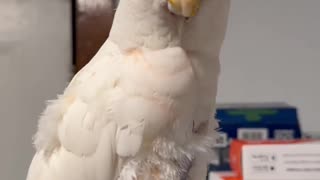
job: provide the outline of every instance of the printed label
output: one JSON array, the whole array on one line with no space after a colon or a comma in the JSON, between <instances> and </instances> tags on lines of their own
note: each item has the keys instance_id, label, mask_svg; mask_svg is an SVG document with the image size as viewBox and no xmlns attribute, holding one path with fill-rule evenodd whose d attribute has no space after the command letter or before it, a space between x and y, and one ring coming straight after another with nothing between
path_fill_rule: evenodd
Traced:
<instances>
[{"instance_id":1,"label":"printed label","mask_svg":"<svg viewBox=\"0 0 320 180\"><path fill-rule=\"evenodd\" d=\"M239 128L237 132L237 138L241 140L267 140L268 138L268 130L265 128Z\"/></svg>"},{"instance_id":2,"label":"printed label","mask_svg":"<svg viewBox=\"0 0 320 180\"><path fill-rule=\"evenodd\" d=\"M219 132L218 135L217 139L216 137L215 147L220 148L227 147L228 145L228 138L227 134L223 132Z\"/></svg>"},{"instance_id":3,"label":"printed label","mask_svg":"<svg viewBox=\"0 0 320 180\"><path fill-rule=\"evenodd\" d=\"M243 151L243 172L244 180L311 180L320 180L320 144L304 143L306 144L298 144L276 145L252 145L244 146Z\"/></svg>"},{"instance_id":4,"label":"printed label","mask_svg":"<svg viewBox=\"0 0 320 180\"><path fill-rule=\"evenodd\" d=\"M274 139L279 140L290 140L294 139L294 130L286 129L276 129L278 130L274 130Z\"/></svg>"}]
</instances>

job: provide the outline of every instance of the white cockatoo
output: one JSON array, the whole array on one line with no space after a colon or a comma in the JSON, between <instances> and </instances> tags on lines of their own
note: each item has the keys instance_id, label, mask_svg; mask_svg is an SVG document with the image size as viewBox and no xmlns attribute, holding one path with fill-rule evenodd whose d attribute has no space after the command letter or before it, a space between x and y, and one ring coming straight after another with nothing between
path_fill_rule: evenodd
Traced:
<instances>
[{"instance_id":1,"label":"white cockatoo","mask_svg":"<svg viewBox=\"0 0 320 180\"><path fill-rule=\"evenodd\" d=\"M186 148L189 154L193 157L190 170L187 175L187 179L194 180L201 180L206 178L208 164L217 158L216 154L211 149L215 139L218 126L217 122L214 118L215 112L215 102L217 91L218 80L220 69L219 59L221 46L222 46L225 36L230 6L230 0L202 0L200 9L197 15L189 20L185 23L182 41L181 45L190 58L196 80L196 85L197 97L195 100L197 106L193 114L194 120L193 135L188 144L191 148ZM136 159L131 160L125 170L124 175L131 171L138 172L146 168L141 165L142 158L137 157ZM144 161L148 161L149 157L144 157ZM167 146L161 150L166 151L164 149L173 147ZM149 158L149 159L153 159L152 153ZM202 148L197 149L197 146Z\"/></svg>"},{"instance_id":2,"label":"white cockatoo","mask_svg":"<svg viewBox=\"0 0 320 180\"><path fill-rule=\"evenodd\" d=\"M59 96L57 100L51 101L39 121L39 128L35 138L36 153L30 165L27 180L114 180L118 179L127 180L177 180L185 177L196 149L206 148L207 136L197 135L196 131L200 130L195 121L197 109L199 104L197 100L201 95L198 89L198 81L192 60L182 46L185 18L195 15L200 5L200 0L122 0L118 7L109 37L96 55L73 79L63 94ZM130 172L130 166L135 162L146 168L139 172ZM142 161L130 161L136 158Z\"/></svg>"}]
</instances>

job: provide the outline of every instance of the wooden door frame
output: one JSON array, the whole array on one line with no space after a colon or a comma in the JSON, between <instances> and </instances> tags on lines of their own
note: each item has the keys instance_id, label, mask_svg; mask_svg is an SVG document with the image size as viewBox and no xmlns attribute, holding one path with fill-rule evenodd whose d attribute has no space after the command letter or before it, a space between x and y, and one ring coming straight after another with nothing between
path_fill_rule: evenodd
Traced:
<instances>
[{"instance_id":1,"label":"wooden door frame","mask_svg":"<svg viewBox=\"0 0 320 180\"><path fill-rule=\"evenodd\" d=\"M77 0L72 0L71 10L72 14L72 62L75 68L75 72L79 71L95 54L105 41L108 37L111 27L114 15L114 11L110 10L110 7L106 9L103 6L95 11L89 12L79 12L77 6Z\"/></svg>"}]
</instances>

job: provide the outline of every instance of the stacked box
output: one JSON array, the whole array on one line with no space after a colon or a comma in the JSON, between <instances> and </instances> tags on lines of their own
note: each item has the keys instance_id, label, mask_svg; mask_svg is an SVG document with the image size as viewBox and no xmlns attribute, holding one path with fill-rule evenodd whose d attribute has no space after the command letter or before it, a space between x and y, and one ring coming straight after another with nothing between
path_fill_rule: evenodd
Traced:
<instances>
[{"instance_id":1,"label":"stacked box","mask_svg":"<svg viewBox=\"0 0 320 180\"><path fill-rule=\"evenodd\" d=\"M211 165L209 168L209 173L208 180L290 180L319 180L320 176L320 141L314 140L306 140L284 140L250 141L234 140L231 144L230 156L232 160L231 163L231 171L226 171L217 165Z\"/></svg>"},{"instance_id":2,"label":"stacked box","mask_svg":"<svg viewBox=\"0 0 320 180\"><path fill-rule=\"evenodd\" d=\"M220 122L220 132L216 144L216 150L219 156L219 160L216 162L223 170L230 170L229 149L230 142L234 139L247 140L265 140L269 139L282 140L301 139L301 132L298 117L298 113L295 107L282 103L259 103L261 104L254 103L249 104L228 104L218 105L216 117Z\"/></svg>"},{"instance_id":3,"label":"stacked box","mask_svg":"<svg viewBox=\"0 0 320 180\"><path fill-rule=\"evenodd\" d=\"M315 140L302 140L280 141L272 141L258 141L254 142L242 141L232 141L230 154L232 161L231 165L232 169L237 176L242 176L244 180L316 180L320 180L320 142Z\"/></svg>"}]
</instances>

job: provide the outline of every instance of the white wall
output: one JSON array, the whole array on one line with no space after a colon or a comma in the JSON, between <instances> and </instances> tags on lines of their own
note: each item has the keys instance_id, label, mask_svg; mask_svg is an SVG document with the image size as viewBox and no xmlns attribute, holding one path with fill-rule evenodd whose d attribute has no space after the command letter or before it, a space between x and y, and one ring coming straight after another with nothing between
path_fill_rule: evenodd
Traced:
<instances>
[{"instance_id":1,"label":"white wall","mask_svg":"<svg viewBox=\"0 0 320 180\"><path fill-rule=\"evenodd\" d=\"M0 128L0 180L21 180L25 179L28 167L34 152L31 139L36 130L36 125L37 119L44 106L45 100L54 98L57 93L61 92L70 76L71 62L71 44L69 14L69 5L68 1L54 0L6 0L0 2L0 116L1 123Z\"/></svg>"},{"instance_id":2,"label":"white wall","mask_svg":"<svg viewBox=\"0 0 320 180\"><path fill-rule=\"evenodd\" d=\"M319 114L320 110L320 30L320 0L233 0L232 4L230 22L229 28L222 56L222 74L220 82L218 102L244 102L277 101L285 101L299 107L303 128L308 131L316 131L320 130L320 118Z\"/></svg>"}]
</instances>

